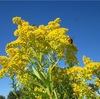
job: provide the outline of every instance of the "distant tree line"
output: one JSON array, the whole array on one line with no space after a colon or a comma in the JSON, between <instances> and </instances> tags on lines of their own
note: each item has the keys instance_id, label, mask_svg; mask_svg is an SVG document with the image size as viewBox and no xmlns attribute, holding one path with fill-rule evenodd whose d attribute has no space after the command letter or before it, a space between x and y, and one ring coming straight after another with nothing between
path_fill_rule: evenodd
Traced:
<instances>
[{"instance_id":1,"label":"distant tree line","mask_svg":"<svg viewBox=\"0 0 100 99\"><path fill-rule=\"evenodd\" d=\"M1 95L0 94L0 99L5 99L5 97Z\"/></svg>"},{"instance_id":2,"label":"distant tree line","mask_svg":"<svg viewBox=\"0 0 100 99\"><path fill-rule=\"evenodd\" d=\"M22 99L21 96L22 98L21 93L21 91L19 90L17 90L15 95L14 91L10 91L7 97L7 99ZM0 99L1 99L1 98L0 97Z\"/></svg>"},{"instance_id":3,"label":"distant tree line","mask_svg":"<svg viewBox=\"0 0 100 99\"><path fill-rule=\"evenodd\" d=\"M14 91L10 91L7 97L7 99L22 99L21 91L19 89L18 91L17 89L16 94L15 96ZM5 96L1 95L0 94L0 99L6 99Z\"/></svg>"}]
</instances>

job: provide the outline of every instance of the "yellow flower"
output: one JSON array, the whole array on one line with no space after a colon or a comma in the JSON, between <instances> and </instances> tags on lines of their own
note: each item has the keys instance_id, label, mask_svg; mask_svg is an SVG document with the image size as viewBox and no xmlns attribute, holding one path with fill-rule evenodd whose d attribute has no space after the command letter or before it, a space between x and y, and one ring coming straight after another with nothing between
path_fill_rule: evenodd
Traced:
<instances>
[{"instance_id":1,"label":"yellow flower","mask_svg":"<svg viewBox=\"0 0 100 99\"><path fill-rule=\"evenodd\" d=\"M20 24L21 20L21 17L16 17L18 16L15 17L12 19L13 23L18 24Z\"/></svg>"},{"instance_id":2,"label":"yellow flower","mask_svg":"<svg viewBox=\"0 0 100 99\"><path fill-rule=\"evenodd\" d=\"M95 78L94 80L97 86L100 88L100 79L99 78Z\"/></svg>"},{"instance_id":3,"label":"yellow flower","mask_svg":"<svg viewBox=\"0 0 100 99\"><path fill-rule=\"evenodd\" d=\"M86 56L83 56L83 61L85 65L86 65L92 62L93 61L89 59L91 58L87 58Z\"/></svg>"}]
</instances>

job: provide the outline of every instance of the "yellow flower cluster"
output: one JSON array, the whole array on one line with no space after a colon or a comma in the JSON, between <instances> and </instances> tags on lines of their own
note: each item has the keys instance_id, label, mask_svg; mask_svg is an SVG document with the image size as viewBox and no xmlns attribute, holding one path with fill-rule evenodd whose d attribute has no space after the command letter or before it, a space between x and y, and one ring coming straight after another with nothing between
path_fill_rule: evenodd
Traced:
<instances>
[{"instance_id":1,"label":"yellow flower cluster","mask_svg":"<svg viewBox=\"0 0 100 99\"><path fill-rule=\"evenodd\" d=\"M18 25L18 28L21 28L23 26L28 26L29 24L29 23L24 21L24 20L21 19L21 17L15 17L12 19L13 23Z\"/></svg>"},{"instance_id":2,"label":"yellow flower cluster","mask_svg":"<svg viewBox=\"0 0 100 99\"><path fill-rule=\"evenodd\" d=\"M32 47L34 51L40 52L40 51L47 54L48 53L52 50L57 54L58 54L58 58L60 59L66 57L68 59L66 63L71 63L73 60L73 63L78 63L77 59L75 55L77 51L77 49L75 45L70 43L69 40L70 38L67 34L66 36L66 32L69 30L65 28L61 28L59 22L61 21L60 18L56 18L54 21L50 21L47 26L41 25L39 27L28 25L30 24L22 25L28 22L25 21L20 19L22 18L18 17L15 17L14 19L13 17L13 22L19 25L20 25L21 22L21 26L22 24L21 28L19 28L14 32L15 36L18 36L19 37L17 41L16 42L11 42L13 43L8 44L7 49L9 45L10 47L14 45L19 46L28 47L26 48ZM21 41L18 42L18 40L19 40Z\"/></svg>"},{"instance_id":3,"label":"yellow flower cluster","mask_svg":"<svg viewBox=\"0 0 100 99\"><path fill-rule=\"evenodd\" d=\"M65 33L68 32L68 29L60 27L59 21L60 23L60 18L56 18L54 21L50 21L45 27L45 25L35 26L31 25L26 21L22 20L21 17L14 17L13 19L13 23L17 24L19 29L15 30L14 35L19 37L16 40L6 45L6 49L7 57L5 56L0 56L0 64L2 68L1 67L0 73L0 77L4 77L7 72L9 75L9 77L13 77L12 76L13 71L16 75L16 79L21 83L19 84L23 84L23 88L27 87L28 93L29 91L31 95L33 95L32 91L34 90L35 91L44 92L43 88L38 87L34 87L34 86L36 82L40 83L38 82L44 83L39 79L35 77L43 77L41 78L48 80L49 78L50 85L53 84L52 86L55 88L54 92L61 92L61 93L65 91L66 93L64 93L60 96L67 96L67 91L68 93L70 88L72 88L74 92L72 92L72 94L81 99L83 95L87 97L88 97L90 93L94 95L94 89L90 89L88 85L87 80L92 80L94 75L94 78L95 76L94 82L97 87L100 88L100 62L94 62L89 58L85 56L83 56L83 61L85 65L84 67L74 66L74 65L78 64L78 62L76 56L75 56L78 50L77 49L74 43L71 43L70 40L71 38ZM65 64L68 64L68 68L61 68L57 65L54 65L57 59L62 60L60 59L65 59ZM44 67L48 66L52 66L51 65L55 67L51 71L46 74L46 71ZM37 99L42 99L42 96L36 96ZM33 65L35 67L34 72L36 73L33 73L32 68ZM42 73L37 73L40 71ZM49 76L46 75L49 74ZM63 89L64 91L61 90Z\"/></svg>"},{"instance_id":4,"label":"yellow flower cluster","mask_svg":"<svg viewBox=\"0 0 100 99\"><path fill-rule=\"evenodd\" d=\"M89 94L94 95L92 96L91 97L95 97L94 90L95 92L96 88L92 87L91 88L93 89L90 89L90 87L88 83L87 80L92 80L92 76L95 76L95 70L96 72L100 70L100 63L98 62L94 62L90 60L90 58L85 57L87 56L83 56L83 60L84 58L86 63L87 62L86 66L82 67L76 66L74 66L70 68L66 68L62 69L58 67L60 66L55 66L52 72L52 78L54 86L59 86L57 85L63 84L63 82L67 84L67 82L70 83L70 84L73 88L74 92L73 95L77 97L81 97L80 98L83 99L82 97L84 96L85 97L90 97L89 95L91 95ZM94 85L99 87L100 85L100 80L99 78L94 80L96 83L96 85ZM70 81L70 82L67 81L69 77ZM66 85L66 88L68 88L68 85ZM55 73L56 71L56 75Z\"/></svg>"},{"instance_id":5,"label":"yellow flower cluster","mask_svg":"<svg viewBox=\"0 0 100 99\"><path fill-rule=\"evenodd\" d=\"M100 88L100 77L99 79L100 71L99 73L100 69L100 62L94 62L90 60L91 59L86 57L86 56L83 56L83 61L85 65L84 67L74 66L70 68L66 68L66 72L71 80L72 81L72 85L74 89L74 93L76 97L77 95L79 98L79 94L81 98L82 94L83 94L88 97L90 93L91 94L94 94L93 91L94 90L96 89L93 87L90 87L93 89L88 88L91 86L88 86L88 84L87 80L89 80L93 81L93 77L92 79L93 76L98 77L94 79L94 83L97 85L94 85L99 87L97 89Z\"/></svg>"},{"instance_id":6,"label":"yellow flower cluster","mask_svg":"<svg viewBox=\"0 0 100 99\"><path fill-rule=\"evenodd\" d=\"M9 69L8 64L10 60L10 58L8 58L5 56L0 56L0 64L2 67L0 71L0 78L4 77L6 75L4 74L8 72L10 68Z\"/></svg>"},{"instance_id":7,"label":"yellow flower cluster","mask_svg":"<svg viewBox=\"0 0 100 99\"><path fill-rule=\"evenodd\" d=\"M55 66L54 69L53 68L51 75L52 73L52 79L54 84L60 83L64 80L61 78L65 78L64 77L63 73L64 75L63 70L64 69L60 69L59 66Z\"/></svg>"},{"instance_id":8,"label":"yellow flower cluster","mask_svg":"<svg viewBox=\"0 0 100 99\"><path fill-rule=\"evenodd\" d=\"M18 53L18 48L11 48L7 50L6 49L6 53L8 54L8 57L9 55L11 59L12 58Z\"/></svg>"},{"instance_id":9,"label":"yellow flower cluster","mask_svg":"<svg viewBox=\"0 0 100 99\"><path fill-rule=\"evenodd\" d=\"M95 81L97 86L100 88L100 78L97 78L93 80Z\"/></svg>"},{"instance_id":10,"label":"yellow flower cluster","mask_svg":"<svg viewBox=\"0 0 100 99\"><path fill-rule=\"evenodd\" d=\"M32 83L33 76L32 78L31 74L30 76L28 72L23 72L25 73L21 72L16 76L16 79L20 81L21 84L28 85L28 83ZM23 73L23 74L22 75L22 73Z\"/></svg>"},{"instance_id":11,"label":"yellow flower cluster","mask_svg":"<svg viewBox=\"0 0 100 99\"><path fill-rule=\"evenodd\" d=\"M41 92L45 93L43 89L38 87L35 87L34 90L35 92L39 91L37 92ZM34 97L37 99L43 99L41 95L38 95Z\"/></svg>"},{"instance_id":12,"label":"yellow flower cluster","mask_svg":"<svg viewBox=\"0 0 100 99\"><path fill-rule=\"evenodd\" d=\"M97 73L100 69L100 62L94 62L89 59L91 58L83 57L84 64L86 64L86 67L85 65L83 72L83 77L84 75L85 79L89 79L92 80L92 78L94 75L95 77Z\"/></svg>"},{"instance_id":13,"label":"yellow flower cluster","mask_svg":"<svg viewBox=\"0 0 100 99\"><path fill-rule=\"evenodd\" d=\"M1 73L2 75L2 71L8 72L10 67L14 72L18 73L18 72L26 67L27 62L29 62L29 58L27 57L33 57L33 58L37 56L37 53L41 52L45 54L48 54L52 49L53 53L57 54L57 57L60 59L65 58L67 63L70 65L71 64L69 63L74 64L78 63L77 59L75 55L77 51L77 49L75 45L70 43L69 41L70 37L65 33L69 30L65 28L61 28L59 22L61 21L60 18L56 18L54 21L50 21L47 26L41 25L38 27L30 25L29 24L28 22L21 19L21 17L14 17L13 19L13 23L17 24L19 29L15 30L14 35L19 37L17 39L6 45L6 52L8 56L8 57L1 62L3 63L0 63L4 68L6 63L7 65L6 71L2 69ZM2 60L3 57L1 56L0 60ZM8 61L9 59L9 63Z\"/></svg>"},{"instance_id":14,"label":"yellow flower cluster","mask_svg":"<svg viewBox=\"0 0 100 99\"><path fill-rule=\"evenodd\" d=\"M71 80L83 78L82 77L83 68L78 66L74 66L68 69L66 67L66 71L69 76Z\"/></svg>"},{"instance_id":15,"label":"yellow flower cluster","mask_svg":"<svg viewBox=\"0 0 100 99\"><path fill-rule=\"evenodd\" d=\"M92 62L89 57L88 59L86 56L83 56L83 61L85 65L86 65Z\"/></svg>"},{"instance_id":16,"label":"yellow flower cluster","mask_svg":"<svg viewBox=\"0 0 100 99\"><path fill-rule=\"evenodd\" d=\"M13 23L20 24L21 22L21 17L14 17L13 19Z\"/></svg>"},{"instance_id":17,"label":"yellow flower cluster","mask_svg":"<svg viewBox=\"0 0 100 99\"><path fill-rule=\"evenodd\" d=\"M74 94L75 96L79 96L80 93L82 93L82 89L78 84L74 83L71 85L73 86Z\"/></svg>"}]
</instances>

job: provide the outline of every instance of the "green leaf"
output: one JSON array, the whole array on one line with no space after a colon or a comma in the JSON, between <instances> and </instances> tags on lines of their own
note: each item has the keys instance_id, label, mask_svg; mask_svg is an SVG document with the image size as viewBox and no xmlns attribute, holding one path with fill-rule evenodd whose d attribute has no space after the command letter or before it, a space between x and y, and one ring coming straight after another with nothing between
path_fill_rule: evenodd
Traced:
<instances>
[{"instance_id":1,"label":"green leaf","mask_svg":"<svg viewBox=\"0 0 100 99\"><path fill-rule=\"evenodd\" d=\"M32 69L35 75L41 80L42 80L37 70L33 67L32 68Z\"/></svg>"},{"instance_id":2,"label":"green leaf","mask_svg":"<svg viewBox=\"0 0 100 99\"><path fill-rule=\"evenodd\" d=\"M44 67L48 64L49 60L50 59L45 59L43 66Z\"/></svg>"},{"instance_id":3,"label":"green leaf","mask_svg":"<svg viewBox=\"0 0 100 99\"><path fill-rule=\"evenodd\" d=\"M32 92L36 95L39 95L47 98L48 99L49 99L49 95L46 93L45 93L38 91L36 91Z\"/></svg>"},{"instance_id":4,"label":"green leaf","mask_svg":"<svg viewBox=\"0 0 100 99\"><path fill-rule=\"evenodd\" d=\"M41 73L37 68L37 70L33 67L32 66L33 71L37 78L41 80L45 85L47 81L46 82L46 78L44 74L41 74L44 72Z\"/></svg>"},{"instance_id":5,"label":"green leaf","mask_svg":"<svg viewBox=\"0 0 100 99\"><path fill-rule=\"evenodd\" d=\"M36 84L34 81L34 84L45 90L47 89L40 83L36 82Z\"/></svg>"},{"instance_id":6,"label":"green leaf","mask_svg":"<svg viewBox=\"0 0 100 99\"><path fill-rule=\"evenodd\" d=\"M57 96L56 92L57 91L53 90L55 98L56 99L58 99Z\"/></svg>"},{"instance_id":7,"label":"green leaf","mask_svg":"<svg viewBox=\"0 0 100 99\"><path fill-rule=\"evenodd\" d=\"M17 95L15 91L13 91L13 93L17 98Z\"/></svg>"},{"instance_id":8,"label":"green leaf","mask_svg":"<svg viewBox=\"0 0 100 99\"><path fill-rule=\"evenodd\" d=\"M47 75L47 82L48 80L47 86L50 92L53 92L52 84L51 77L51 68L52 67L48 68Z\"/></svg>"}]
</instances>

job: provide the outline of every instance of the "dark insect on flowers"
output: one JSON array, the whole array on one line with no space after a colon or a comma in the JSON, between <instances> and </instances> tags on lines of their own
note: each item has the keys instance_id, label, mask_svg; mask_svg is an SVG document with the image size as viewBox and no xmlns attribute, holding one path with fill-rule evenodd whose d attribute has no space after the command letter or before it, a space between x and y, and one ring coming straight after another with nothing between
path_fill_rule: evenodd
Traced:
<instances>
[{"instance_id":1,"label":"dark insect on flowers","mask_svg":"<svg viewBox=\"0 0 100 99\"><path fill-rule=\"evenodd\" d=\"M73 44L73 39L75 38L70 38L69 42L71 43L69 44Z\"/></svg>"},{"instance_id":2,"label":"dark insect on flowers","mask_svg":"<svg viewBox=\"0 0 100 99\"><path fill-rule=\"evenodd\" d=\"M30 25L33 26L35 26L35 24Z\"/></svg>"}]
</instances>

